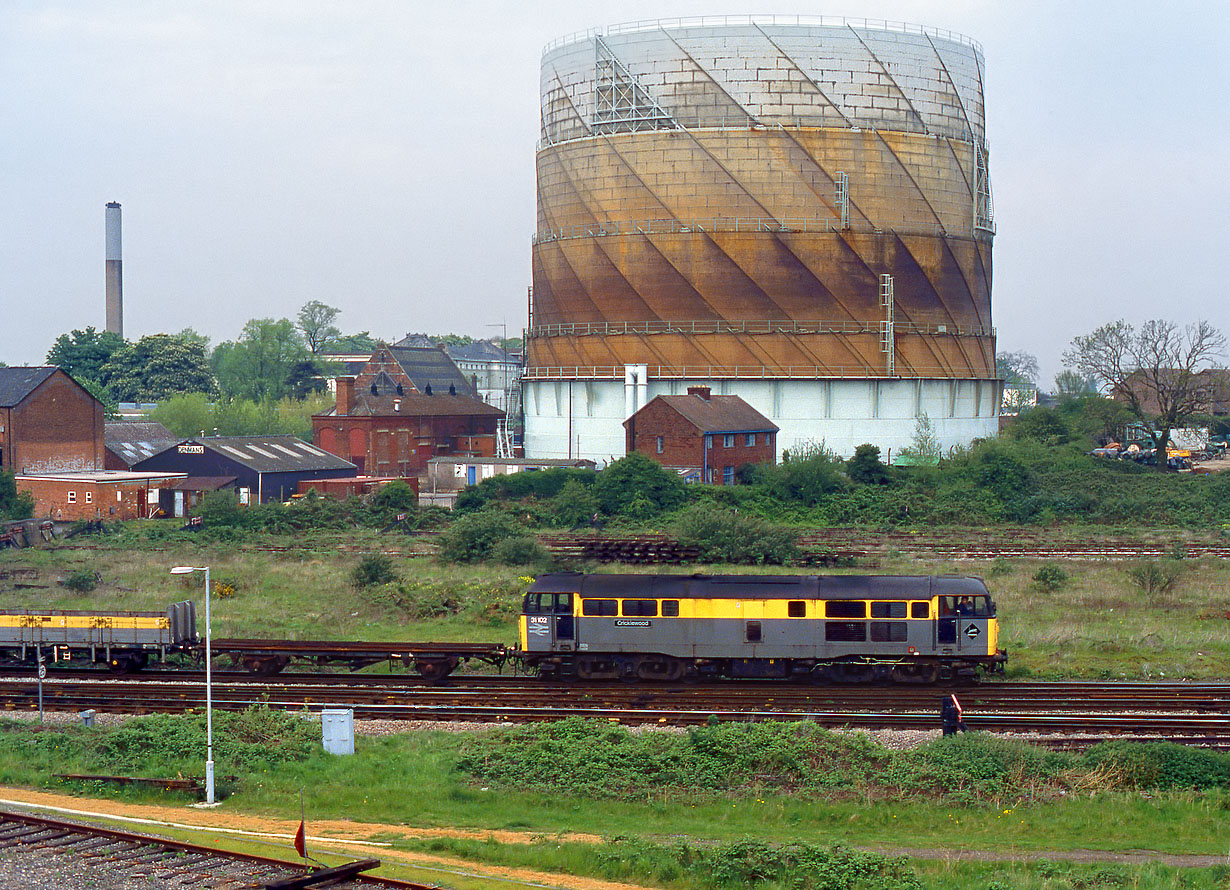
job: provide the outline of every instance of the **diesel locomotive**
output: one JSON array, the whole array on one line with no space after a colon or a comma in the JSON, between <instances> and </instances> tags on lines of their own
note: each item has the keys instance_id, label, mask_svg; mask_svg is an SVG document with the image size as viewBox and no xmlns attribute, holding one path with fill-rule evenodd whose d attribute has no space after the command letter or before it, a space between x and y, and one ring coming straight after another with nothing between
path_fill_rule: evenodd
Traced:
<instances>
[{"instance_id":1,"label":"diesel locomotive","mask_svg":"<svg viewBox=\"0 0 1230 890\"><path fill-rule=\"evenodd\" d=\"M649 575L556 573L539 576L524 597L520 626L520 659L525 667L547 677L584 679L675 680L691 677L808 678L821 682L876 682L931 683L1002 671L1007 653L999 649L995 604L983 580L974 577L934 576Z\"/></svg>"}]
</instances>

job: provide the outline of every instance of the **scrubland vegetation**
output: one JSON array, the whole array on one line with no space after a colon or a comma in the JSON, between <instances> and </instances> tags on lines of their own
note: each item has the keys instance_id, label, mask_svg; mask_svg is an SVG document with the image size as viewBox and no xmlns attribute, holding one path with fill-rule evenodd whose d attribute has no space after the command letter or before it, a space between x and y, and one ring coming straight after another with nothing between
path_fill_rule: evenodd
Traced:
<instances>
[{"instance_id":1,"label":"scrubland vegetation","mask_svg":"<svg viewBox=\"0 0 1230 890\"><path fill-rule=\"evenodd\" d=\"M245 713L215 715L216 756L226 808L285 814L304 788L308 819L359 818L369 822L520 831L524 842L451 838L396 840L394 846L487 862L675 888L988 888L997 874L1003 887L1224 887L1229 870L1053 863L1039 854L1087 849L1224 854L1226 813L1230 811L1230 756L1169 745L1106 744L1080 754L1055 752L979 734L940 739L911 750L890 750L864 735L828 732L807 724L715 724L686 731L635 731L578 719L526 727L502 727L464 734L429 731L358 739L353 758L322 754L316 721L256 706ZM53 772L156 775L199 774L204 729L201 715L138 717L114 729L67 728L34 733L28 725L0 721L0 781L64 789ZM897 851L955 847L967 850L1013 850L1025 861L994 866L895 855ZM75 782L67 788L132 800L187 801L183 795Z\"/></svg>"}]
</instances>

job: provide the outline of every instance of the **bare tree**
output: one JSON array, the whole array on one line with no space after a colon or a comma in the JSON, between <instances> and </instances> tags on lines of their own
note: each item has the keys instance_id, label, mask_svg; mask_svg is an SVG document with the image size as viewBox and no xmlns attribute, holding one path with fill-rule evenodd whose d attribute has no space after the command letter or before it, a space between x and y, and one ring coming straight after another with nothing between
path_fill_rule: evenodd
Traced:
<instances>
[{"instance_id":1,"label":"bare tree","mask_svg":"<svg viewBox=\"0 0 1230 890\"><path fill-rule=\"evenodd\" d=\"M310 301L301 308L297 317L297 326L302 333L306 344L313 355L319 354L332 341L340 337L340 331L333 323L340 311L319 301Z\"/></svg>"},{"instance_id":2,"label":"bare tree","mask_svg":"<svg viewBox=\"0 0 1230 890\"><path fill-rule=\"evenodd\" d=\"M1009 385L1025 385L1036 388L1039 375L1039 363L1037 357L1024 351L996 353L996 367L997 375Z\"/></svg>"},{"instance_id":3,"label":"bare tree","mask_svg":"<svg viewBox=\"0 0 1230 890\"><path fill-rule=\"evenodd\" d=\"M1112 397L1126 405L1133 415L1143 423L1155 447L1160 470L1167 468L1166 451L1172 430L1206 410L1208 374L1214 359L1223 354L1227 343L1224 335L1204 321L1182 327L1165 320L1148 320L1137 330L1123 319L1101 327L1089 335L1075 337L1064 355L1064 364L1082 374L1094 377Z\"/></svg>"}]
</instances>

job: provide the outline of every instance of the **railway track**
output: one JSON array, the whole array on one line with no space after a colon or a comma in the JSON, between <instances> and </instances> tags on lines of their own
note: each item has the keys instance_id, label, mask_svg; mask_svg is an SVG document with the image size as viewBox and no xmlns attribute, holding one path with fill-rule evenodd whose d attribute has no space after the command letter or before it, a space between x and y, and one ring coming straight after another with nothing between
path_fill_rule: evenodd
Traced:
<instances>
[{"instance_id":1,"label":"railway track","mask_svg":"<svg viewBox=\"0 0 1230 890\"><path fill-rule=\"evenodd\" d=\"M331 887L341 890L367 890L371 888L403 888L407 890L431 890L432 886L361 874L381 864L374 858L330 869L310 869L298 863L208 847L70 821L52 819L15 812L0 812L0 848L18 855L23 885L45 873L48 883L68 873L89 874L94 881L123 882L123 886L148 886L196 888L287 890L294 888ZM7 856L3 863L14 865Z\"/></svg>"},{"instance_id":2,"label":"railway track","mask_svg":"<svg viewBox=\"0 0 1230 890\"><path fill-rule=\"evenodd\" d=\"M241 710L257 703L288 710L350 707L360 719L496 722L531 722L581 716L633 724L692 726L718 721L808 720L831 728L894 729L935 729L940 697L954 690L963 702L969 728L995 732L1055 733L1067 735L1176 737L1221 746L1230 741L1230 684L989 684L970 687L817 687L762 683L703 686L549 685L513 678L488 678L470 683L429 686L390 680L332 683L283 677L275 681L214 681L212 706L221 710ZM180 712L204 708L203 683L124 679L101 682L62 680L43 683L45 708L72 712L88 709L133 713ZM36 706L36 686L30 679L0 681L0 708L26 711Z\"/></svg>"},{"instance_id":3,"label":"railway track","mask_svg":"<svg viewBox=\"0 0 1230 890\"><path fill-rule=\"evenodd\" d=\"M797 541L803 552L797 564L801 567L829 565L852 559L864 561L894 554L908 554L957 559L1034 558L1117 560L1168 557L1180 552L1183 556L1230 558L1230 541L1173 529L1134 535L1086 531L1078 537L1058 537L1050 530L1026 528L877 531L869 528L839 527L801 530ZM662 533L625 536L588 533L539 535L540 542L557 557L638 564L686 564L696 559L695 548L685 547ZM421 557L435 554L435 533L419 533L379 547L379 551L393 557ZM293 553L320 550L319 546L254 544L243 548L254 552ZM101 545L93 542L60 543L62 549L98 550ZM373 548L343 543L333 549L354 553L370 552ZM175 548L167 547L152 550L170 552Z\"/></svg>"}]
</instances>

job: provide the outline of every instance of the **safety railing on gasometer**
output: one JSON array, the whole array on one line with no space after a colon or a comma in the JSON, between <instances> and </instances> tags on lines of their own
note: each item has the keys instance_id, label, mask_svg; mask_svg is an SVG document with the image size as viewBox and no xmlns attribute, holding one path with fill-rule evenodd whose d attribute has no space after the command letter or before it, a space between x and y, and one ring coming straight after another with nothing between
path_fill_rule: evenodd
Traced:
<instances>
[{"instance_id":1,"label":"safety railing on gasometer","mask_svg":"<svg viewBox=\"0 0 1230 890\"><path fill-rule=\"evenodd\" d=\"M543 324L536 325L527 332L527 337L591 336L674 334L696 335L701 334L880 334L882 322L878 319L866 321L844 320L753 320L736 321L716 320L659 320L616 322L582 322ZM946 323L923 323L896 321L893 327L898 334L945 335L960 337L995 336L995 327L959 325Z\"/></svg>"}]
</instances>

